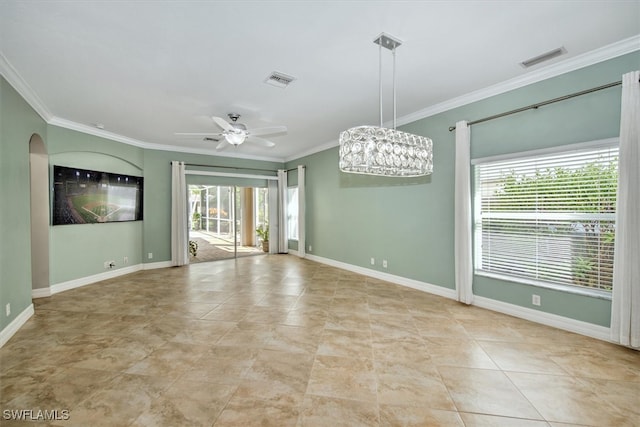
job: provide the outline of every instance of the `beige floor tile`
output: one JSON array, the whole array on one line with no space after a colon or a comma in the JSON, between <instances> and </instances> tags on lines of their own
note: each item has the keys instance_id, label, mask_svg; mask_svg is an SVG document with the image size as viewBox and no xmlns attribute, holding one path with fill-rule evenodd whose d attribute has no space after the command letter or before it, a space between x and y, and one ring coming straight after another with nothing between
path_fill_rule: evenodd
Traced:
<instances>
[{"instance_id":1,"label":"beige floor tile","mask_svg":"<svg viewBox=\"0 0 640 427\"><path fill-rule=\"evenodd\" d=\"M355 359L343 357L317 355L315 359L308 384L307 394L319 395L338 398L373 402L376 398L376 391L377 385L372 361L368 359Z\"/></svg>"},{"instance_id":2,"label":"beige floor tile","mask_svg":"<svg viewBox=\"0 0 640 427\"><path fill-rule=\"evenodd\" d=\"M518 373L511 372L506 374L524 395L544 417L546 421L581 424L591 426L634 426L636 420L624 415L586 384L573 377L536 374Z\"/></svg>"},{"instance_id":3,"label":"beige floor tile","mask_svg":"<svg viewBox=\"0 0 640 427\"><path fill-rule=\"evenodd\" d=\"M476 341L469 339L443 338L437 337L429 337L424 339L427 351L433 364L440 366L448 366L463 367L485 369L499 369L489 356Z\"/></svg>"},{"instance_id":4,"label":"beige floor tile","mask_svg":"<svg viewBox=\"0 0 640 427\"><path fill-rule=\"evenodd\" d=\"M244 305L237 305L229 302L225 302L214 309L200 318L200 319L207 320L234 321L236 322L241 320L247 315L250 310L252 306Z\"/></svg>"},{"instance_id":5,"label":"beige floor tile","mask_svg":"<svg viewBox=\"0 0 640 427\"><path fill-rule=\"evenodd\" d=\"M567 375L567 372L552 360L548 352L538 344L524 343L510 343L490 341L477 341L482 348L497 365L501 369L505 371L510 371Z\"/></svg>"},{"instance_id":6,"label":"beige floor tile","mask_svg":"<svg viewBox=\"0 0 640 427\"><path fill-rule=\"evenodd\" d=\"M380 404L380 427L393 427L397 426L412 427L464 427L463 422L457 412L441 410L424 407L412 407L392 405Z\"/></svg>"},{"instance_id":7,"label":"beige floor tile","mask_svg":"<svg viewBox=\"0 0 640 427\"><path fill-rule=\"evenodd\" d=\"M308 330L310 329L294 326L279 325L274 327L271 333L271 337L264 347L268 349L289 352L315 354L318 348L322 336L322 332L318 330Z\"/></svg>"},{"instance_id":8,"label":"beige floor tile","mask_svg":"<svg viewBox=\"0 0 640 427\"><path fill-rule=\"evenodd\" d=\"M182 372L181 379L193 381L203 381L234 385L238 385L242 380L242 376L246 373L256 360L258 353L257 349L245 347L223 346L214 346L203 354L201 358L190 365L187 370Z\"/></svg>"},{"instance_id":9,"label":"beige floor tile","mask_svg":"<svg viewBox=\"0 0 640 427\"><path fill-rule=\"evenodd\" d=\"M368 312L358 312L354 313L332 311L327 314L325 327L329 329L361 331L370 332L370 316Z\"/></svg>"},{"instance_id":10,"label":"beige floor tile","mask_svg":"<svg viewBox=\"0 0 640 427\"><path fill-rule=\"evenodd\" d=\"M580 378L579 381L587 386L588 389L595 391L601 400L608 403L613 407L617 409L619 413L627 414L628 418L640 420L640 383L636 382L627 382L585 378Z\"/></svg>"},{"instance_id":11,"label":"beige floor tile","mask_svg":"<svg viewBox=\"0 0 640 427\"><path fill-rule=\"evenodd\" d=\"M151 427L162 426L210 426L216 420L236 389L232 386L194 381L178 380L157 398L153 400L148 408L130 425L135 426L147 426Z\"/></svg>"},{"instance_id":12,"label":"beige floor tile","mask_svg":"<svg viewBox=\"0 0 640 427\"><path fill-rule=\"evenodd\" d=\"M232 398L213 425L217 427L235 426L244 427L253 425L265 427L279 427L296 426L298 420L299 412L298 408L293 406L272 401L252 400L248 399Z\"/></svg>"},{"instance_id":13,"label":"beige floor tile","mask_svg":"<svg viewBox=\"0 0 640 427\"><path fill-rule=\"evenodd\" d=\"M322 355L348 357L359 357L372 358L372 348L371 333L364 331L338 330L330 329L325 329L318 348L318 354Z\"/></svg>"},{"instance_id":14,"label":"beige floor tile","mask_svg":"<svg viewBox=\"0 0 640 427\"><path fill-rule=\"evenodd\" d=\"M329 308L330 313L331 312L362 313L368 313L368 306L367 301L365 297L334 297Z\"/></svg>"},{"instance_id":15,"label":"beige floor tile","mask_svg":"<svg viewBox=\"0 0 640 427\"><path fill-rule=\"evenodd\" d=\"M313 355L298 353L291 353L279 351L264 350L260 352L251 367L242 375L243 379L239 386L235 396L241 398L250 399L273 400L291 404L300 404L306 390L314 360Z\"/></svg>"},{"instance_id":16,"label":"beige floor tile","mask_svg":"<svg viewBox=\"0 0 640 427\"><path fill-rule=\"evenodd\" d=\"M383 404L409 406L415 406L425 408L438 409L452 411L457 410L446 387L439 376L435 375L425 375L403 376L384 374L377 374L377 381L378 403Z\"/></svg>"},{"instance_id":17,"label":"beige floor tile","mask_svg":"<svg viewBox=\"0 0 640 427\"><path fill-rule=\"evenodd\" d=\"M631 426L639 418L640 352L461 303L456 301L294 257L260 256L174 268L140 271L35 301L35 314L0 350L0 409L19 407L70 410L71 420L37 425L188 426L260 425L341 426L555 426ZM2 419L2 425L25 425Z\"/></svg>"},{"instance_id":18,"label":"beige floor tile","mask_svg":"<svg viewBox=\"0 0 640 427\"><path fill-rule=\"evenodd\" d=\"M521 393L504 373L492 370L463 368L440 366L438 369L447 388L458 410L462 412L469 412L510 417L543 420L542 416Z\"/></svg>"},{"instance_id":19,"label":"beige floor tile","mask_svg":"<svg viewBox=\"0 0 640 427\"><path fill-rule=\"evenodd\" d=\"M216 342L217 345L228 346L244 346L256 348L265 348L268 342L274 338L273 325L257 324L253 324L255 327L248 328L236 325Z\"/></svg>"},{"instance_id":20,"label":"beige floor tile","mask_svg":"<svg viewBox=\"0 0 640 427\"><path fill-rule=\"evenodd\" d=\"M175 379L191 368L203 355L207 348L204 346L188 346L174 345L168 343L154 351L142 360L134 364L125 371L129 374L145 375L147 376L171 378Z\"/></svg>"},{"instance_id":21,"label":"beige floor tile","mask_svg":"<svg viewBox=\"0 0 640 427\"><path fill-rule=\"evenodd\" d=\"M613 380L640 382L640 352L630 350L617 357L613 357L605 352L595 350L587 348L570 347L563 351L554 351L550 358L554 362L570 374L575 376L589 378Z\"/></svg>"},{"instance_id":22,"label":"beige floor tile","mask_svg":"<svg viewBox=\"0 0 640 427\"><path fill-rule=\"evenodd\" d=\"M219 339L236 326L236 322L212 320L191 320L186 326L169 340L172 342L188 345L214 345Z\"/></svg>"},{"instance_id":23,"label":"beige floor tile","mask_svg":"<svg viewBox=\"0 0 640 427\"><path fill-rule=\"evenodd\" d=\"M421 336L428 337L457 338L465 340L471 339L471 337L463 326L459 324L455 321L451 321L451 319L420 315L415 315L414 313L413 320Z\"/></svg>"},{"instance_id":24,"label":"beige floor tile","mask_svg":"<svg viewBox=\"0 0 640 427\"><path fill-rule=\"evenodd\" d=\"M307 395L301 407L298 426L303 427L374 427L379 425L379 419L377 407L367 402L363 402L346 399L341 399L333 397Z\"/></svg>"},{"instance_id":25,"label":"beige floor tile","mask_svg":"<svg viewBox=\"0 0 640 427\"><path fill-rule=\"evenodd\" d=\"M255 306L250 309L242 320L243 321L268 324L278 324L283 322L287 317L289 313L289 310L285 308L265 306Z\"/></svg>"},{"instance_id":26,"label":"beige floor tile","mask_svg":"<svg viewBox=\"0 0 640 427\"><path fill-rule=\"evenodd\" d=\"M78 426L118 426L127 425L135 420L144 412L150 409L153 401L159 397L163 391L167 390L172 382L172 380L156 377L121 374L111 380L108 384L91 394L78 405L70 410L70 420L63 425Z\"/></svg>"},{"instance_id":27,"label":"beige floor tile","mask_svg":"<svg viewBox=\"0 0 640 427\"><path fill-rule=\"evenodd\" d=\"M514 418L490 415L467 413L461 411L460 415L463 421L465 427L549 427L549 425L546 421L522 419L523 418Z\"/></svg>"},{"instance_id":28,"label":"beige floor tile","mask_svg":"<svg viewBox=\"0 0 640 427\"><path fill-rule=\"evenodd\" d=\"M142 342L139 340L126 337L123 337L108 347L87 355L81 358L76 362L70 365L77 368L113 371L118 372L127 370L135 364L150 355L157 348L152 345Z\"/></svg>"}]
</instances>

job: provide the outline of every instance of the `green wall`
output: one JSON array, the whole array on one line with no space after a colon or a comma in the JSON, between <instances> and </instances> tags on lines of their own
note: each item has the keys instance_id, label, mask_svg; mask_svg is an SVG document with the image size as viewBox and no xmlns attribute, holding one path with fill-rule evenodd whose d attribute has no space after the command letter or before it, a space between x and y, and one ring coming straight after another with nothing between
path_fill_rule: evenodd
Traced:
<instances>
[{"instance_id":1,"label":"green wall","mask_svg":"<svg viewBox=\"0 0 640 427\"><path fill-rule=\"evenodd\" d=\"M311 254L448 288L455 288L453 247L454 225L454 151L455 135L447 129L461 119L471 121L589 88L620 80L623 73L640 68L640 53L636 52L409 123L399 129L432 138L434 142L434 172L430 177L410 179L383 178L342 173L338 168L338 147L287 162L288 169L302 163L307 166L307 199L306 204L307 244L313 247ZM472 126L472 158L502 154L619 136L620 86L566 101ZM571 294L483 277L474 276L474 291L476 295L604 326L609 326L610 300ZM530 304L533 292L541 296L542 305L536 308ZM381 259L388 259L388 269L381 269ZM368 264L371 257L376 259L375 267Z\"/></svg>"},{"instance_id":2,"label":"green wall","mask_svg":"<svg viewBox=\"0 0 640 427\"><path fill-rule=\"evenodd\" d=\"M141 264L142 260L142 221L116 223L60 225L50 227L50 284L54 285L110 271ZM143 149L71 130L49 125L47 134L50 166L58 165L133 175L142 176L143 160ZM104 269L105 261L114 261L115 265L112 269ZM125 265L124 257L129 259Z\"/></svg>"},{"instance_id":3,"label":"green wall","mask_svg":"<svg viewBox=\"0 0 640 427\"><path fill-rule=\"evenodd\" d=\"M7 82L4 78L0 77L0 234L2 242L0 248L0 330L4 329L18 315L31 305L31 254L30 231L30 195L29 143L31 136L37 132L46 143L46 124L40 117ZM7 303L11 304L11 316L5 316L5 308Z\"/></svg>"}]
</instances>

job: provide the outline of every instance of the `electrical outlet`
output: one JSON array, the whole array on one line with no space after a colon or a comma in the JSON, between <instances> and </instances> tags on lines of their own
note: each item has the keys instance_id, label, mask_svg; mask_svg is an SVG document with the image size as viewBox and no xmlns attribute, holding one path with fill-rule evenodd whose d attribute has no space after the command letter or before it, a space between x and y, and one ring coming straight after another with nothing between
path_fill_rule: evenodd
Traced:
<instances>
[{"instance_id":1,"label":"electrical outlet","mask_svg":"<svg viewBox=\"0 0 640 427\"><path fill-rule=\"evenodd\" d=\"M535 306L540 306L541 304L541 299L539 295L532 294L532 304Z\"/></svg>"},{"instance_id":2,"label":"electrical outlet","mask_svg":"<svg viewBox=\"0 0 640 427\"><path fill-rule=\"evenodd\" d=\"M129 261L127 256L124 256L123 260L123 264L128 264Z\"/></svg>"},{"instance_id":3,"label":"electrical outlet","mask_svg":"<svg viewBox=\"0 0 640 427\"><path fill-rule=\"evenodd\" d=\"M383 260L382 263L383 268L387 268L388 266L387 260Z\"/></svg>"},{"instance_id":4,"label":"electrical outlet","mask_svg":"<svg viewBox=\"0 0 640 427\"><path fill-rule=\"evenodd\" d=\"M152 259L153 258L153 254L154 253L150 252L148 254L148 259Z\"/></svg>"},{"instance_id":5,"label":"electrical outlet","mask_svg":"<svg viewBox=\"0 0 640 427\"><path fill-rule=\"evenodd\" d=\"M312 252L312 247L313 246L309 245L308 250L310 252Z\"/></svg>"},{"instance_id":6,"label":"electrical outlet","mask_svg":"<svg viewBox=\"0 0 640 427\"><path fill-rule=\"evenodd\" d=\"M370 263L371 265L375 265L375 258L371 257L373 258L370 258Z\"/></svg>"},{"instance_id":7,"label":"electrical outlet","mask_svg":"<svg viewBox=\"0 0 640 427\"><path fill-rule=\"evenodd\" d=\"M110 267L110 261L106 261L103 263L104 269L109 269Z\"/></svg>"},{"instance_id":8,"label":"electrical outlet","mask_svg":"<svg viewBox=\"0 0 640 427\"><path fill-rule=\"evenodd\" d=\"M11 304L9 303L7 303L5 307L6 317L10 316L11 312Z\"/></svg>"}]
</instances>

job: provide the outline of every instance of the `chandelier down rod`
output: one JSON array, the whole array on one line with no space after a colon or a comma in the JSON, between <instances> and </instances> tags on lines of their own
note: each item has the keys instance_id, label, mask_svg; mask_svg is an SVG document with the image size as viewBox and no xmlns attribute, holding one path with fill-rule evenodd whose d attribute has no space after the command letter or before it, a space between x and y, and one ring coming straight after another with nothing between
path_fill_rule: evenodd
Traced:
<instances>
[{"instance_id":1,"label":"chandelier down rod","mask_svg":"<svg viewBox=\"0 0 640 427\"><path fill-rule=\"evenodd\" d=\"M623 81L617 81L589 89L562 96L538 103L494 115L468 122L468 126L481 123L503 117L532 109L536 109L543 106L566 100L598 91L621 85ZM448 128L450 132L456 129L455 125Z\"/></svg>"}]
</instances>

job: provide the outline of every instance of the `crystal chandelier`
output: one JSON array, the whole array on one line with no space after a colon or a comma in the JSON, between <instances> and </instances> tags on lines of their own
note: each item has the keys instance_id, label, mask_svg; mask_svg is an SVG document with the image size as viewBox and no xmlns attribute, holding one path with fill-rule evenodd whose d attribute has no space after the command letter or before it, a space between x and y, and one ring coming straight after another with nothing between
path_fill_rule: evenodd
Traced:
<instances>
[{"instance_id":1,"label":"crystal chandelier","mask_svg":"<svg viewBox=\"0 0 640 427\"><path fill-rule=\"evenodd\" d=\"M397 177L412 177L432 174L433 166L432 139L396 130L395 59L395 49L401 45L401 41L383 33L373 41L379 45L380 71L380 127L372 126L358 126L340 133L339 167L342 172ZM394 112L393 129L384 128L382 117L382 46L393 52L393 101Z\"/></svg>"}]
</instances>

